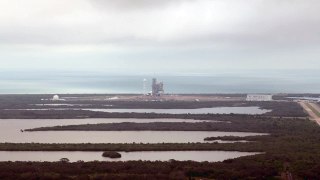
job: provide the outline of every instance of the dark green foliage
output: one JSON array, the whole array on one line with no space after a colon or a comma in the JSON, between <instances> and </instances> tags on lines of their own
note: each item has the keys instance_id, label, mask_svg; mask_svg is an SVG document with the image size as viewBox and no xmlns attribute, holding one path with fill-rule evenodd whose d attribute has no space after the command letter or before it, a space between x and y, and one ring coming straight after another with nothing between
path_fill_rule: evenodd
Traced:
<instances>
[{"instance_id":1,"label":"dark green foliage","mask_svg":"<svg viewBox=\"0 0 320 180\"><path fill-rule=\"evenodd\" d=\"M234 131L241 132L249 132L270 133L274 133L282 131L290 131L294 129L298 129L302 128L301 125L305 125L305 119L298 119L290 118L292 119L278 118L261 117L249 116L245 115L241 116L222 115L220 116L214 116L213 120L218 120L223 122L216 122L212 123L208 122L191 123L179 122L165 122L143 123L132 123L128 122L120 123L89 124L77 125L57 126L51 127L43 127L30 129L26 129L26 131L135 131L139 130L140 131L144 130L149 131L149 130L156 131L221 131L230 132ZM202 115L203 119L209 119L212 115ZM282 126L286 126L286 129L281 128ZM225 123L227 119L228 123Z\"/></svg>"},{"instance_id":2,"label":"dark green foliage","mask_svg":"<svg viewBox=\"0 0 320 180\"><path fill-rule=\"evenodd\" d=\"M102 155L103 157L114 158L121 158L121 154L117 152L113 151L106 151L105 152L104 151Z\"/></svg>"}]
</instances>

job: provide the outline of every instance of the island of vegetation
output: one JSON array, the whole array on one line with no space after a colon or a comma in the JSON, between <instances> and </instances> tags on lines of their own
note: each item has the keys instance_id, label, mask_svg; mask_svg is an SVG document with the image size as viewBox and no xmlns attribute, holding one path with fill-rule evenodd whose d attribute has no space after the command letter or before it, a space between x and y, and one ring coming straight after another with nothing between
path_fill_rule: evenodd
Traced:
<instances>
[{"instance_id":1,"label":"island of vegetation","mask_svg":"<svg viewBox=\"0 0 320 180\"><path fill-rule=\"evenodd\" d=\"M102 156L105 157L114 159L119 158L121 158L121 154L117 152L113 151L107 151L103 152Z\"/></svg>"},{"instance_id":2,"label":"island of vegetation","mask_svg":"<svg viewBox=\"0 0 320 180\"><path fill-rule=\"evenodd\" d=\"M303 119L296 118L292 118L289 120L285 118L275 118L259 116L240 115L236 115L233 117L230 115L225 115L227 116L220 115L219 118L214 118L214 120L219 120L219 122L200 122L196 123L178 122L162 122L140 123L125 122L121 123L106 123L92 124L70 125L61 126L43 127L28 129L24 129L28 132L37 131L213 131L236 132L248 132L267 133L274 132L278 131L277 126L282 123L295 121L296 123L303 122ZM211 115L201 115L207 119L211 117Z\"/></svg>"}]
</instances>

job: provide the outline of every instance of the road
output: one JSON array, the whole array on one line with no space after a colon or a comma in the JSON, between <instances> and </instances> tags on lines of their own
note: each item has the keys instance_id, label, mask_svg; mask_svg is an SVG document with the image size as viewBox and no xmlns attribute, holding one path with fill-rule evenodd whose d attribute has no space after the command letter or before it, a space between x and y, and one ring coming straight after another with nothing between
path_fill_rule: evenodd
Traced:
<instances>
[{"instance_id":1,"label":"road","mask_svg":"<svg viewBox=\"0 0 320 180\"><path fill-rule=\"evenodd\" d=\"M312 120L318 123L319 126L320 124L320 115L319 117L320 112L320 108L318 104L309 102L302 101L300 102L299 103L309 115L311 120Z\"/></svg>"}]
</instances>

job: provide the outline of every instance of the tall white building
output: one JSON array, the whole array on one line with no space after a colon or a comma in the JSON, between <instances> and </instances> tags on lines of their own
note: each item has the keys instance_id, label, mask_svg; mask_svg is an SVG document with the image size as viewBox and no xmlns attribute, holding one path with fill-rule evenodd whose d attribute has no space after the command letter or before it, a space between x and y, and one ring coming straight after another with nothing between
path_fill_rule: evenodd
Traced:
<instances>
[{"instance_id":1,"label":"tall white building","mask_svg":"<svg viewBox=\"0 0 320 180\"><path fill-rule=\"evenodd\" d=\"M274 100L271 98L274 96L267 94L248 94L246 100L249 101L270 101Z\"/></svg>"}]
</instances>

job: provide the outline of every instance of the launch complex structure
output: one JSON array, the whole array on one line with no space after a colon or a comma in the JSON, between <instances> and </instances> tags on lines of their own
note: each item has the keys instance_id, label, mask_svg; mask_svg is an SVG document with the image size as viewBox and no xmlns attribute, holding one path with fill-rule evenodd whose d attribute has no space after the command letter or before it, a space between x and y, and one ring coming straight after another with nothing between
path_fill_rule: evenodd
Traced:
<instances>
[{"instance_id":1,"label":"launch complex structure","mask_svg":"<svg viewBox=\"0 0 320 180\"><path fill-rule=\"evenodd\" d=\"M157 80L158 79L154 78L152 80L152 96L159 96L163 94L164 94L164 86L163 82L157 82Z\"/></svg>"}]
</instances>

